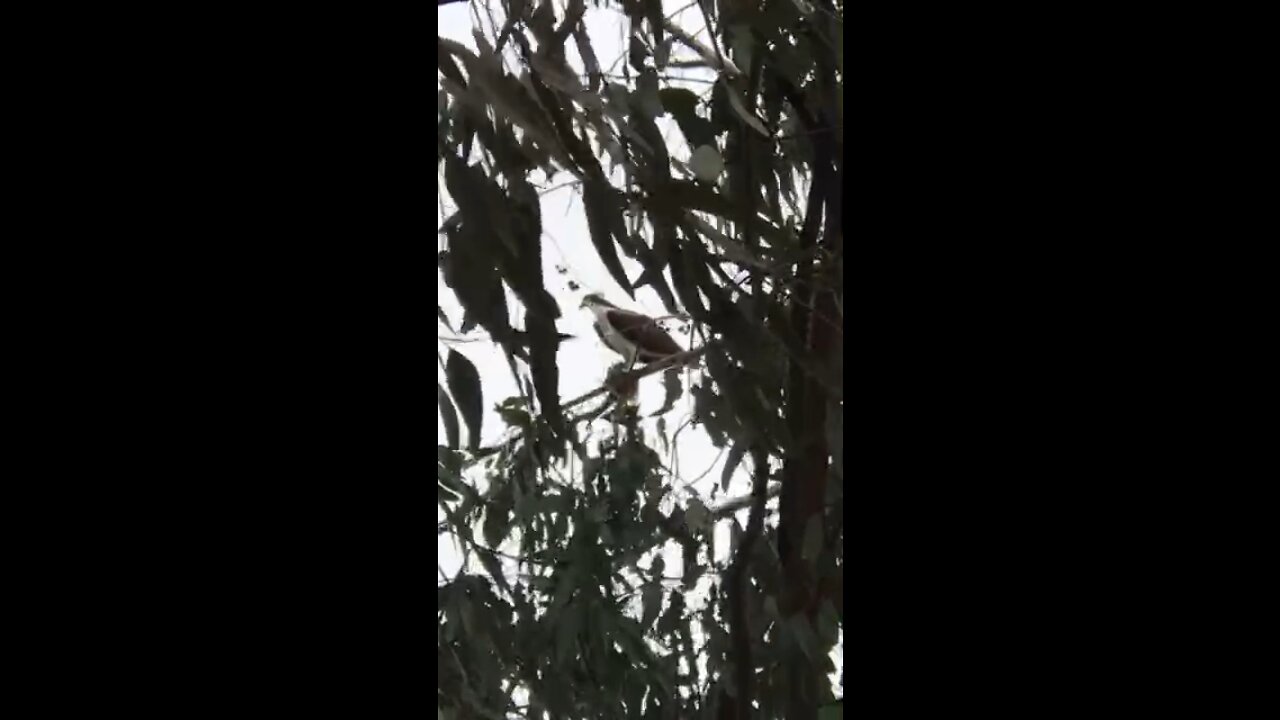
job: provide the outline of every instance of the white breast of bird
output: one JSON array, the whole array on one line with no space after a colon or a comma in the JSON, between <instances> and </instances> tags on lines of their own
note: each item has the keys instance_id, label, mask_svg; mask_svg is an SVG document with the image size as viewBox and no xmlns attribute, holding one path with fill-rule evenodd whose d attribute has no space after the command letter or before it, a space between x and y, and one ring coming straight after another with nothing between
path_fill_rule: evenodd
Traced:
<instances>
[{"instance_id":1,"label":"white breast of bird","mask_svg":"<svg viewBox=\"0 0 1280 720\"><path fill-rule=\"evenodd\" d=\"M595 324L603 336L606 343L617 352L624 355L629 355L633 349L632 344L625 339L622 335L616 332L608 321L606 315L608 309L599 307L591 307L592 311L595 317Z\"/></svg>"}]
</instances>

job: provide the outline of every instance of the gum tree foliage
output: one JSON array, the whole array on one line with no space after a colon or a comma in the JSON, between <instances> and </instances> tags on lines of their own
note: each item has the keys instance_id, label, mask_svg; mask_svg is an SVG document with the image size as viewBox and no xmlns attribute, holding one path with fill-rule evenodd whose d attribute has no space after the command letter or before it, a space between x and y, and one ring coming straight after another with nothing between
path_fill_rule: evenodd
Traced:
<instances>
[{"instance_id":1,"label":"gum tree foliage","mask_svg":"<svg viewBox=\"0 0 1280 720\"><path fill-rule=\"evenodd\" d=\"M459 575L440 579L438 591L438 701L440 717L669 718L836 717L829 654L843 625L843 4L832 0L701 0L674 22L659 0L494 0L471 6L477 50L439 37L437 164L441 187L456 209L440 229L439 269L465 314L453 332L483 336L502 347L520 396L493 399L465 353L450 347L440 354L447 382L437 386L447 443L438 447L439 533L451 534L468 559ZM577 184L594 247L622 293L650 287L671 312L692 319L700 368L687 390L693 400L693 427L726 451L725 489L738 467L751 477L737 497L718 504L678 488L660 453L672 439L617 408L609 392L585 399L560 397L557 361L559 307L545 285L539 191L566 180ZM615 65L597 53L583 21L587 13L612 13L623 26L627 50ZM483 447L479 441L486 406L508 426L497 446ZM665 374L668 409L685 390L674 371ZM715 548L716 526L728 527L729 548ZM585 439L591 422L604 427L604 439ZM629 276L622 256L644 271Z\"/></svg>"}]
</instances>

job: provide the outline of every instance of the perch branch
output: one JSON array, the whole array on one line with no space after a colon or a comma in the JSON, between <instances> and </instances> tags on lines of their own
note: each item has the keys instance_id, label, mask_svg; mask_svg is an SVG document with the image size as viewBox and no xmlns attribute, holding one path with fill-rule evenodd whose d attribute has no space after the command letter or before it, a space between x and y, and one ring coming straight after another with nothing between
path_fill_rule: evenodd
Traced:
<instances>
[{"instance_id":1,"label":"perch branch","mask_svg":"<svg viewBox=\"0 0 1280 720\"><path fill-rule=\"evenodd\" d=\"M637 381L643 378L700 356L705 352L706 345L698 348L687 350L667 357L635 370L620 374L613 380L612 384L622 384L633 381ZM567 410L602 394L608 391L612 387L611 383L607 383L586 394L572 400L562 405L562 409Z\"/></svg>"}]
</instances>

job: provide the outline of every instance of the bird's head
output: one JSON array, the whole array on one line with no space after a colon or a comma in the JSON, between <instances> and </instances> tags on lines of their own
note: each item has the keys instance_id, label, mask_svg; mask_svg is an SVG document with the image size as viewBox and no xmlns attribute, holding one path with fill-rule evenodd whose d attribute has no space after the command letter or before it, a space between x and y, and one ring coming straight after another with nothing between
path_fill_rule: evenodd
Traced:
<instances>
[{"instance_id":1,"label":"bird's head","mask_svg":"<svg viewBox=\"0 0 1280 720\"><path fill-rule=\"evenodd\" d=\"M581 303L581 307L585 308L598 307L614 307L613 305L603 298L603 296L597 293L592 293L585 296Z\"/></svg>"}]
</instances>

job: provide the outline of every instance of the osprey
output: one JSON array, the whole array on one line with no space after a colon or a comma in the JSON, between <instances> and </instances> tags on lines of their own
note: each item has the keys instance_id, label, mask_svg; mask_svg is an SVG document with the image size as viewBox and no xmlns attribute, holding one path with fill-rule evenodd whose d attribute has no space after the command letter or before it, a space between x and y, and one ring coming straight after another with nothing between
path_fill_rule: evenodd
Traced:
<instances>
[{"instance_id":1,"label":"osprey","mask_svg":"<svg viewBox=\"0 0 1280 720\"><path fill-rule=\"evenodd\" d=\"M582 307L589 308L595 316L594 328L604 344L627 359L632 365L637 361L652 362L684 351L660 325L650 316L622 309L610 303L598 294L589 294L582 300Z\"/></svg>"}]
</instances>

